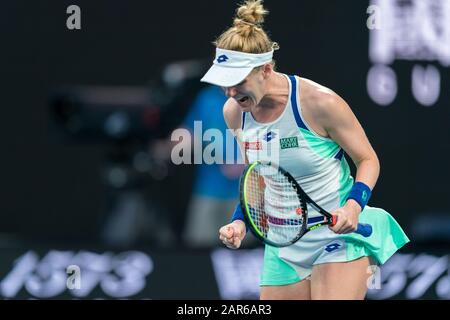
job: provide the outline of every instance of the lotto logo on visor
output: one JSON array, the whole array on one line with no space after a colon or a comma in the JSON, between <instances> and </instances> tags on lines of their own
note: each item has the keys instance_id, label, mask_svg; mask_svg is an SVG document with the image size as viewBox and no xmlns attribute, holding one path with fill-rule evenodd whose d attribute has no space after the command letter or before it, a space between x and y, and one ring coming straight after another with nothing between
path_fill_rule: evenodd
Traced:
<instances>
[{"instance_id":1,"label":"lotto logo on visor","mask_svg":"<svg viewBox=\"0 0 450 320\"><path fill-rule=\"evenodd\" d=\"M211 84L224 87L230 87L242 82L255 67L261 66L272 61L273 53L273 49L269 52L258 54L248 53L237 51L216 48L216 55L211 67L201 80L203 82L211 83Z\"/></svg>"},{"instance_id":2,"label":"lotto logo on visor","mask_svg":"<svg viewBox=\"0 0 450 320\"><path fill-rule=\"evenodd\" d=\"M227 61L226 66L236 68L253 68L264 64L272 61L273 54L273 50L267 53L255 54L236 51L222 49L216 48L216 57L213 64L221 64Z\"/></svg>"},{"instance_id":3,"label":"lotto logo on visor","mask_svg":"<svg viewBox=\"0 0 450 320\"><path fill-rule=\"evenodd\" d=\"M217 58L217 62L220 63L226 62L229 58L225 55L221 55Z\"/></svg>"}]
</instances>

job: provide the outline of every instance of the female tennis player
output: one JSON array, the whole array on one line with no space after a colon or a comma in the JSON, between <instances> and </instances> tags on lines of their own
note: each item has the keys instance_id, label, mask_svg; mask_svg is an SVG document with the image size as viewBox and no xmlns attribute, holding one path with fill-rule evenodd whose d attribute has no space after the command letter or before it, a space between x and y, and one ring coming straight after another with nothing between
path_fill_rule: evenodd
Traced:
<instances>
[{"instance_id":1,"label":"female tennis player","mask_svg":"<svg viewBox=\"0 0 450 320\"><path fill-rule=\"evenodd\" d=\"M261 299L365 299L370 264L382 264L409 240L394 218L384 210L366 205L378 178L380 167L378 159L360 124L346 102L333 91L310 80L274 71L273 53L279 46L270 39L261 26L267 12L260 1L250 0L238 8L233 26L216 39L216 56L213 65L201 80L222 87L228 99L223 109L225 119L230 129L237 130L236 138L244 152L247 163L252 163L266 156L268 148L278 147L278 157L265 160L275 161L293 176L309 196L323 208L338 217L337 223L331 227L322 226L315 229L290 246L279 248L266 245L261 282ZM237 249L246 234L246 227L241 209L237 204L231 223L220 228L219 237L227 247ZM370 224L373 228L372 236L365 238L354 233L359 222ZM357 168L355 181L351 175L344 151L349 155ZM313 218L321 216L312 210L308 215Z\"/></svg>"}]
</instances>

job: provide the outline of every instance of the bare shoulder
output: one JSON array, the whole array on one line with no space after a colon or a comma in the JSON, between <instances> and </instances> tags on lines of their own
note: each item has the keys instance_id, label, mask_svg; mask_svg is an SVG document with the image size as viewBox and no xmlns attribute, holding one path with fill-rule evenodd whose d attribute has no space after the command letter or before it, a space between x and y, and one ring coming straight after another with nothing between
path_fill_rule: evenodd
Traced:
<instances>
[{"instance_id":1,"label":"bare shoulder","mask_svg":"<svg viewBox=\"0 0 450 320\"><path fill-rule=\"evenodd\" d=\"M308 113L316 119L319 119L323 117L339 111L339 109L345 108L349 108L348 106L342 98L332 90L311 80L304 78L300 78L300 102L305 113Z\"/></svg>"},{"instance_id":2,"label":"bare shoulder","mask_svg":"<svg viewBox=\"0 0 450 320\"><path fill-rule=\"evenodd\" d=\"M230 129L236 130L240 129L241 125L241 122L242 112L238 104L234 99L230 98L225 102L225 103L223 107L223 112L224 118L227 124Z\"/></svg>"},{"instance_id":3,"label":"bare shoulder","mask_svg":"<svg viewBox=\"0 0 450 320\"><path fill-rule=\"evenodd\" d=\"M343 125L343 123L354 122L355 117L347 103L337 94L332 90L311 80L304 78L300 78L299 84L299 91L300 103L303 117L309 125L315 132L324 137L330 138L330 133L334 127Z\"/></svg>"},{"instance_id":4,"label":"bare shoulder","mask_svg":"<svg viewBox=\"0 0 450 320\"><path fill-rule=\"evenodd\" d=\"M339 142L343 142L336 133L345 129L352 130L361 126L355 115L348 104L337 94L333 91L312 81L306 79L302 79L303 89L300 86L300 103L303 103L302 108L303 114L307 121L313 124L312 127L320 134L325 137L331 138Z\"/></svg>"}]
</instances>

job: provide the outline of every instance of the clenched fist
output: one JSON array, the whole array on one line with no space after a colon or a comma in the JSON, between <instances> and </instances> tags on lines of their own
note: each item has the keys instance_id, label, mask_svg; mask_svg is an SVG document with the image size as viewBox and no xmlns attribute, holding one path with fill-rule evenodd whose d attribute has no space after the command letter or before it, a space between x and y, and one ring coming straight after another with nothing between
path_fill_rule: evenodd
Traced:
<instances>
[{"instance_id":1,"label":"clenched fist","mask_svg":"<svg viewBox=\"0 0 450 320\"><path fill-rule=\"evenodd\" d=\"M236 220L231 223L224 226L219 229L219 238L228 248L233 249L237 249L240 247L241 243L245 236L246 232L246 228L245 223L241 220Z\"/></svg>"}]
</instances>

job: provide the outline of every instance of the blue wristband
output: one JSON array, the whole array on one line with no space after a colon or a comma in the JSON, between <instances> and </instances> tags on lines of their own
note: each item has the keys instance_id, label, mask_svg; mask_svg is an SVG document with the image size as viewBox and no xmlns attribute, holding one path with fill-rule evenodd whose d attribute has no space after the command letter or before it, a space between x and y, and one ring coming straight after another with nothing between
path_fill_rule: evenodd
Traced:
<instances>
[{"instance_id":1,"label":"blue wristband","mask_svg":"<svg viewBox=\"0 0 450 320\"><path fill-rule=\"evenodd\" d=\"M243 221L246 226L246 230L248 233L248 227L245 221L244 215L242 211L241 205L238 203L236 206L235 210L232 217L231 222L234 222L235 220L239 220Z\"/></svg>"},{"instance_id":2,"label":"blue wristband","mask_svg":"<svg viewBox=\"0 0 450 320\"><path fill-rule=\"evenodd\" d=\"M372 192L370 188L365 184L361 182L356 182L353 186L347 198L347 200L352 199L356 201L361 207L361 211L362 211L368 202L371 196Z\"/></svg>"}]
</instances>

